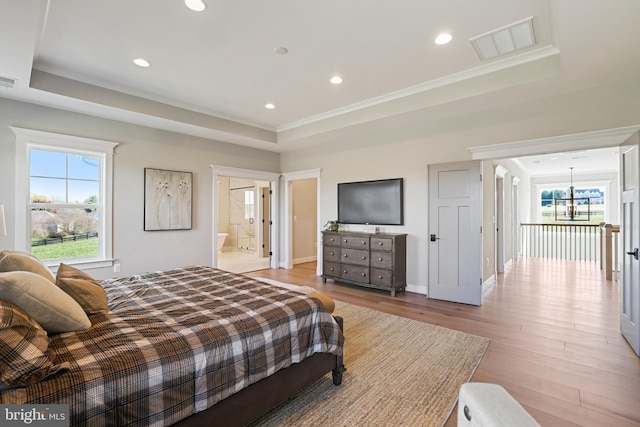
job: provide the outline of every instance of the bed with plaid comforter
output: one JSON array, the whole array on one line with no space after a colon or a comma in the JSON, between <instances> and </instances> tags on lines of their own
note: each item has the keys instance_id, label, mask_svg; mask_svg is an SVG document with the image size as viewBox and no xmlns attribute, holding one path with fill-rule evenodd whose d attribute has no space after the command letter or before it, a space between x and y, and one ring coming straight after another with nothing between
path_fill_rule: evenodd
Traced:
<instances>
[{"instance_id":1,"label":"bed with plaid comforter","mask_svg":"<svg viewBox=\"0 0 640 427\"><path fill-rule=\"evenodd\" d=\"M342 354L343 334L330 313L316 300L302 293L268 284L243 276L203 266L193 266L166 271L106 280L101 282L108 295L110 313L90 315L92 326L88 331L65 333L52 336L50 347L57 363L67 362L70 367L67 371L28 387L2 392L0 403L70 404L71 425L93 426L122 425L170 425L195 413L204 410L236 392L315 353Z\"/></svg>"}]
</instances>

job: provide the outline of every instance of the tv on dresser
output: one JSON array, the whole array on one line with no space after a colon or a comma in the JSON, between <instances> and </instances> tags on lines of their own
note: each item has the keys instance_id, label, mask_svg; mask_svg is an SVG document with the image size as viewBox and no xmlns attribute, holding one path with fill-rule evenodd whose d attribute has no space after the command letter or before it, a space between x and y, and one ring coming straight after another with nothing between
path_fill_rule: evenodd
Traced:
<instances>
[{"instance_id":1,"label":"tv on dresser","mask_svg":"<svg viewBox=\"0 0 640 427\"><path fill-rule=\"evenodd\" d=\"M403 225L404 221L403 214L403 178L341 183L338 184L338 223L345 224L399 225Z\"/></svg>"}]
</instances>

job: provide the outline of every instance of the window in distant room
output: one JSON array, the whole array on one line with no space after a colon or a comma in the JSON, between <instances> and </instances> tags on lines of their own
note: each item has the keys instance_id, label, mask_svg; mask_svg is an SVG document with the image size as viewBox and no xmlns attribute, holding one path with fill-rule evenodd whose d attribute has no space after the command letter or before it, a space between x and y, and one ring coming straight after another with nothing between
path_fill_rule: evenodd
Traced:
<instances>
[{"instance_id":1,"label":"window in distant room","mask_svg":"<svg viewBox=\"0 0 640 427\"><path fill-rule=\"evenodd\" d=\"M553 223L562 223L571 222L570 209L574 211L574 220L587 221L587 216L589 224L598 224L604 220L606 208L605 201L606 192L604 187L596 186L576 186L574 190L574 205L570 206L568 190L554 187L545 188L540 192L539 205L541 222L546 224Z\"/></svg>"},{"instance_id":2,"label":"window in distant room","mask_svg":"<svg viewBox=\"0 0 640 427\"><path fill-rule=\"evenodd\" d=\"M116 143L16 128L12 128L17 136L16 141L17 175L26 174L15 178L19 184L16 209L16 246L21 243L19 230L24 231L24 250L44 261L62 261L73 264L86 264L90 266L108 266L112 259L111 212L111 195L112 157Z\"/></svg>"}]
</instances>

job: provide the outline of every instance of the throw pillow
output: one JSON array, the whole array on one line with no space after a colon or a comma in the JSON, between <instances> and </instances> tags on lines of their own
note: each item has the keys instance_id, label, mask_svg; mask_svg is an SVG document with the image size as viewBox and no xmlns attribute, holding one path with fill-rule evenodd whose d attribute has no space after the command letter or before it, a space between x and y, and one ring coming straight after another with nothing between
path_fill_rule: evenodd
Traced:
<instances>
[{"instance_id":1,"label":"throw pillow","mask_svg":"<svg viewBox=\"0 0 640 427\"><path fill-rule=\"evenodd\" d=\"M89 328L91 324L83 309L74 299L52 283L38 274L24 271L0 272L0 299L11 303L19 307L35 320L49 333L58 333L85 330Z\"/></svg>"},{"instance_id":2,"label":"throw pillow","mask_svg":"<svg viewBox=\"0 0 640 427\"><path fill-rule=\"evenodd\" d=\"M55 285L55 278L48 268L36 258L29 254L23 252L11 251L5 254L0 260L0 272L26 271L38 274L48 280Z\"/></svg>"},{"instance_id":3,"label":"throw pillow","mask_svg":"<svg viewBox=\"0 0 640 427\"><path fill-rule=\"evenodd\" d=\"M61 263L58 269L56 277L56 282L57 286L73 298L84 310L88 314L92 314L101 312L105 313L109 311L107 303L107 294L100 284L90 276L82 271L71 266Z\"/></svg>"},{"instance_id":4,"label":"throw pillow","mask_svg":"<svg viewBox=\"0 0 640 427\"><path fill-rule=\"evenodd\" d=\"M53 356L48 349L49 339L45 330L22 310L16 306L8 302L0 300L0 381L7 386L28 386L68 367L67 363L60 365L54 365Z\"/></svg>"}]
</instances>

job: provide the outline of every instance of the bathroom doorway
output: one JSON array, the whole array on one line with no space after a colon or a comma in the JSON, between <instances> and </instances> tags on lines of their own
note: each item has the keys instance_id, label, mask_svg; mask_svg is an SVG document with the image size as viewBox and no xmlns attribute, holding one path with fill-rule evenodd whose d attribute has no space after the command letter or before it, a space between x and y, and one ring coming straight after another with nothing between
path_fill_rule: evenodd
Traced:
<instances>
[{"instance_id":1,"label":"bathroom doorway","mask_svg":"<svg viewBox=\"0 0 640 427\"><path fill-rule=\"evenodd\" d=\"M214 167L214 219L213 223L215 247L213 258L213 265L221 269L237 273L241 273L275 267L276 261L272 247L274 222L274 188L277 184L277 175L271 174L220 167Z\"/></svg>"}]
</instances>

